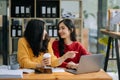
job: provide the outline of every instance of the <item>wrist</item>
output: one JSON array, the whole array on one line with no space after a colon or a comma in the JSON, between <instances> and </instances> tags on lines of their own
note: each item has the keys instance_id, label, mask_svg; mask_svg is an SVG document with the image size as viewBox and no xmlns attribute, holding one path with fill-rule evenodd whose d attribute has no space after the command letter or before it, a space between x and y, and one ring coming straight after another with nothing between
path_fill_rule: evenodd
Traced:
<instances>
[{"instance_id":1,"label":"wrist","mask_svg":"<svg viewBox=\"0 0 120 80\"><path fill-rule=\"evenodd\" d=\"M41 68L43 66L40 64L36 64L36 68Z\"/></svg>"},{"instance_id":2,"label":"wrist","mask_svg":"<svg viewBox=\"0 0 120 80\"><path fill-rule=\"evenodd\" d=\"M66 55L64 55L62 56L65 61L67 59Z\"/></svg>"}]
</instances>

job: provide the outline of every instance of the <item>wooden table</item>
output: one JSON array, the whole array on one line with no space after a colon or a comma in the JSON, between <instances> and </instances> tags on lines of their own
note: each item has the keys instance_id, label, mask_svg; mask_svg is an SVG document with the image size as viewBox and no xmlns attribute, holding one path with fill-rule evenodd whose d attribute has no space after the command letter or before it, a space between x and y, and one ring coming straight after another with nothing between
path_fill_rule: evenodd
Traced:
<instances>
[{"instance_id":1,"label":"wooden table","mask_svg":"<svg viewBox=\"0 0 120 80\"><path fill-rule=\"evenodd\" d=\"M101 70L98 72L89 73L76 75L66 72L55 72L51 74L38 74L32 73L28 74L24 74L22 79L0 79L1 80L112 80L112 79L107 73L102 70Z\"/></svg>"},{"instance_id":2,"label":"wooden table","mask_svg":"<svg viewBox=\"0 0 120 80\"><path fill-rule=\"evenodd\" d=\"M117 64L118 72L118 76L119 80L120 80L120 61L119 50L118 41L120 38L120 32L116 32L108 31L106 29L102 29L100 30L101 32L102 33L106 35L108 35L109 39L108 40L108 44L106 54L105 63L104 70L107 71L107 67L110 53L110 47L112 43L113 39L115 42L116 56Z\"/></svg>"},{"instance_id":3,"label":"wooden table","mask_svg":"<svg viewBox=\"0 0 120 80\"><path fill-rule=\"evenodd\" d=\"M112 80L112 79L107 73L102 70L98 71L100 72L95 72L91 73L81 74L75 75L67 72L61 73L54 73L55 77L56 75L57 80Z\"/></svg>"}]
</instances>

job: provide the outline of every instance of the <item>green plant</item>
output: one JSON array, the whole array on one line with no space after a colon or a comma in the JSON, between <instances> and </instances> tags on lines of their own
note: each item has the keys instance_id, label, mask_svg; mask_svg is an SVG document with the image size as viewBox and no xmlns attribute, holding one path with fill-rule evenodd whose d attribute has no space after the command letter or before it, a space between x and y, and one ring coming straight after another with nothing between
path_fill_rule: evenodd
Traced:
<instances>
[{"instance_id":1,"label":"green plant","mask_svg":"<svg viewBox=\"0 0 120 80\"><path fill-rule=\"evenodd\" d=\"M99 43L105 46L107 46L108 41L108 37L106 36L99 38L98 41Z\"/></svg>"},{"instance_id":2,"label":"green plant","mask_svg":"<svg viewBox=\"0 0 120 80\"><path fill-rule=\"evenodd\" d=\"M98 39L98 43L104 46L105 47L107 47L108 43L108 36L104 36ZM106 55L106 51L104 50L100 50L100 53L104 54L105 55ZM110 49L112 49L112 45L111 44Z\"/></svg>"}]
</instances>

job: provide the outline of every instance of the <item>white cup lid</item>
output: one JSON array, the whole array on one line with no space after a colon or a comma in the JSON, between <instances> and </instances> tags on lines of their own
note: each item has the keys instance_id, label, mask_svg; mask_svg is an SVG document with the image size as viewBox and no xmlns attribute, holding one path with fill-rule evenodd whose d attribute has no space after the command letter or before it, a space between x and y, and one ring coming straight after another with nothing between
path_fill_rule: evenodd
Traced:
<instances>
[{"instance_id":1,"label":"white cup lid","mask_svg":"<svg viewBox=\"0 0 120 80\"><path fill-rule=\"evenodd\" d=\"M50 53L45 53L43 56L44 58L48 58L51 57Z\"/></svg>"}]
</instances>

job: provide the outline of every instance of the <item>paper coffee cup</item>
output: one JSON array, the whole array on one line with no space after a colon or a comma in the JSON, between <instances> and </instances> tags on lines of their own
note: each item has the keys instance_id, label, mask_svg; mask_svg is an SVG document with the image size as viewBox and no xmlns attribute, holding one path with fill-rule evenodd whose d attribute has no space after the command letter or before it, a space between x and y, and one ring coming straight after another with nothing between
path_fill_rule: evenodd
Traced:
<instances>
[{"instance_id":1,"label":"paper coffee cup","mask_svg":"<svg viewBox=\"0 0 120 80\"><path fill-rule=\"evenodd\" d=\"M43 56L43 58L49 58L49 64L46 66L51 66L51 57L50 53L45 53Z\"/></svg>"}]
</instances>

